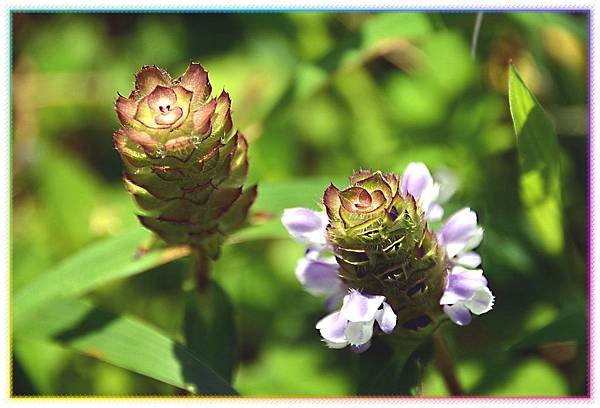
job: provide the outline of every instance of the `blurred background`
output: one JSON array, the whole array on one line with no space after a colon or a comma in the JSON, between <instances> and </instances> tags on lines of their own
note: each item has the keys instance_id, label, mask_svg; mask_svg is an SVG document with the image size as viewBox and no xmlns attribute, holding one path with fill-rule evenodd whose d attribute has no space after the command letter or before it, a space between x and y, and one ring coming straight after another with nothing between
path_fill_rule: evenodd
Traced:
<instances>
[{"instance_id":1,"label":"blurred background","mask_svg":"<svg viewBox=\"0 0 600 408\"><path fill-rule=\"evenodd\" d=\"M329 180L342 180L358 167L401 173L408 162L423 161L441 178L455 180L456 192L447 205L447 213L466 205L476 210L486 231L482 246L483 266L497 300L494 309L465 328L446 325L441 329L454 359L458 377L467 393L478 395L581 395L587 392L587 333L588 15L571 13L484 13L474 60L470 48L476 13L208 13L156 14L12 13L12 290L18 290L44 271L89 244L138 227L134 207L121 182L121 164L110 135L119 127L113 107L118 92L129 95L135 74L143 64L156 64L178 77L190 61L200 62L208 71L215 92L225 87L232 96L234 124L250 139L250 181L275 185L298 179L321 178L324 190ZM280 233L278 238L228 245L215 268L215 278L230 297L235 308L240 364L232 384L242 395L279 396L342 396L354 393L357 358L346 350L327 350L313 326L323 314L322 300L305 293L293 274L304 248ZM563 195L562 231L537 229L528 224L519 193L519 159L507 99L507 62L513 62L554 123L560 143ZM176 395L173 387L77 353L50 341L29 339L14 343L14 393L44 395ZM106 309L137 316L175 338L179 335L183 300L180 294L187 264L181 260L93 291L86 296ZM448 395L441 375L433 363L424 367L423 396ZM543 332L573 332L578 341L554 341ZM317 210L318 195L310 198Z\"/></svg>"}]
</instances>

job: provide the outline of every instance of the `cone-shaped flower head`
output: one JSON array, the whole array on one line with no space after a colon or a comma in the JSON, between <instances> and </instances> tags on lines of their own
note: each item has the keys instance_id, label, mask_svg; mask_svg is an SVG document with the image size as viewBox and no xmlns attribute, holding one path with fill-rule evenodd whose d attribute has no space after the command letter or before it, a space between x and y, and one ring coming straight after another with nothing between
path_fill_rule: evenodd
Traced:
<instances>
[{"instance_id":1,"label":"cone-shaped flower head","mask_svg":"<svg viewBox=\"0 0 600 408\"><path fill-rule=\"evenodd\" d=\"M398 326L396 330L402 335L414 336L431 332L443 316L439 301L444 291L447 267L444 249L438 243L436 237L428 228L427 216L437 192L432 190L433 186L419 180L405 180L402 184L396 175L361 170L350 176L350 186L342 191L332 185L325 191L323 200L329 220L327 236L339 265L338 273L345 284L370 295L383 296L397 315Z\"/></svg>"},{"instance_id":2,"label":"cone-shaped flower head","mask_svg":"<svg viewBox=\"0 0 600 408\"><path fill-rule=\"evenodd\" d=\"M431 231L428 222L441 219L445 211L441 206L440 187L423 163L409 163L401 178L394 175L361 170L350 177L350 186L343 191L332 185L325 191L323 201L326 211L318 212L303 208L285 209L282 218L283 224L294 239L308 246L304 257L298 261L295 275L308 292L316 296L328 295L325 306L330 313L315 324L324 342L329 348L343 348L349 345L354 352L362 352L368 349L373 335L388 334L400 341L407 338L414 340L429 335L446 316L455 324L466 325L470 323L472 314L478 315L490 311L494 303L494 298L481 269L474 269L481 265L481 257L473 250L482 242L483 230L478 224L477 215L470 208L464 208L451 215L436 233Z\"/></svg>"},{"instance_id":3,"label":"cone-shaped flower head","mask_svg":"<svg viewBox=\"0 0 600 408\"><path fill-rule=\"evenodd\" d=\"M204 249L213 259L218 256L220 245L227 234L238 228L245 222L248 211L256 196L256 186L244 190L243 185L248 171L247 143L243 135L233 128L230 96L224 91L217 97L211 98L212 89L206 72L200 64L192 63L181 77L174 80L162 69L152 66L144 66L136 77L135 88L128 98L120 96L116 102L117 115L122 126L114 135L115 145L123 161L125 185L140 209L139 219L141 223L171 245L187 245Z\"/></svg>"}]
</instances>

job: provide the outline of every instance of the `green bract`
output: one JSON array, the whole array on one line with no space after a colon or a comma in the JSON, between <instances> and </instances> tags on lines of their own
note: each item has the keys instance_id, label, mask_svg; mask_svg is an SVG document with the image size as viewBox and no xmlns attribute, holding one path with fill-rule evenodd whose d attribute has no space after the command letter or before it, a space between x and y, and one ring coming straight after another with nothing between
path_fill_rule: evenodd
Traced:
<instances>
[{"instance_id":1,"label":"green bract","mask_svg":"<svg viewBox=\"0 0 600 408\"><path fill-rule=\"evenodd\" d=\"M423 212L409 193L402 197L399 187L399 180L396 175L360 170L350 177L350 187L341 191L333 185L328 186L323 198L329 219L327 233L340 267L339 275L348 286L372 295L383 295L396 313L398 317L397 333L401 336L411 336L429 334L443 317L443 312L439 304L445 286L446 266L444 249L437 244L436 237L428 228Z\"/></svg>"},{"instance_id":2,"label":"green bract","mask_svg":"<svg viewBox=\"0 0 600 408\"><path fill-rule=\"evenodd\" d=\"M216 258L225 236L245 223L248 211L256 196L256 185L244 190L243 185L248 171L247 142L243 135L233 128L230 97L224 90L217 98L211 98L211 88L206 71L198 64L192 63L180 78L173 81L167 72L154 66L144 66L136 76L135 88L128 98L120 96L116 102L116 111L122 126L114 135L115 145L123 161L125 186L138 205L140 222L170 245L186 245L204 250L210 257Z\"/></svg>"}]
</instances>

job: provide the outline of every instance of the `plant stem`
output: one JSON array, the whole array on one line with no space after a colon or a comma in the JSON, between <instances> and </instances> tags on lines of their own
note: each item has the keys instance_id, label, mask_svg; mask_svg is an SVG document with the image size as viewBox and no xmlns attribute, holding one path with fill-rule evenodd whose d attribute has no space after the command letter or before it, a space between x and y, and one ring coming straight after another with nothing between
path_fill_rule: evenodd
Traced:
<instances>
[{"instance_id":1,"label":"plant stem","mask_svg":"<svg viewBox=\"0 0 600 408\"><path fill-rule=\"evenodd\" d=\"M209 286L210 282L211 266L211 262L205 251L201 248L193 248L191 256L192 256L192 260L191 264L192 268L192 275L197 291L203 293Z\"/></svg>"},{"instance_id":2,"label":"plant stem","mask_svg":"<svg viewBox=\"0 0 600 408\"><path fill-rule=\"evenodd\" d=\"M476 16L476 19L473 31L471 45L471 56L473 61L475 61L476 56L477 44L478 40L483 16L483 12L478 12Z\"/></svg>"},{"instance_id":3,"label":"plant stem","mask_svg":"<svg viewBox=\"0 0 600 408\"><path fill-rule=\"evenodd\" d=\"M447 388L451 396L457 396L464 395L464 392L457 378L452 358L450 355L444 339L439 330L433 334L435 349L435 362L443 377Z\"/></svg>"}]
</instances>

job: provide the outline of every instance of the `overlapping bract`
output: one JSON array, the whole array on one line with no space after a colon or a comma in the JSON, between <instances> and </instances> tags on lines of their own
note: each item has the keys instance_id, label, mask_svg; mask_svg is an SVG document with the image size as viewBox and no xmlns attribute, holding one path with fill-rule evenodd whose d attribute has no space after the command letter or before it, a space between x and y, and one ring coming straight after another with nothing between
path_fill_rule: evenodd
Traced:
<instances>
[{"instance_id":1,"label":"overlapping bract","mask_svg":"<svg viewBox=\"0 0 600 408\"><path fill-rule=\"evenodd\" d=\"M181 77L174 80L162 69L152 66L144 66L136 77L135 88L128 98L120 96L116 102L116 111L122 126L114 135L114 142L124 164L124 184L138 205L140 222L170 245L187 245L204 250L210 257L215 258L226 235L244 224L250 207L256 196L256 185L244 190L243 185L248 171L247 142L243 135L233 128L230 96L224 91L217 97L211 98L212 89L206 72L200 64L192 63Z\"/></svg>"},{"instance_id":2,"label":"overlapping bract","mask_svg":"<svg viewBox=\"0 0 600 408\"><path fill-rule=\"evenodd\" d=\"M354 173L350 178L350 187L340 190L332 185L325 191L323 200L329 219L327 235L339 265L338 275L349 287L359 289L365 293L384 296L398 317L398 330L412 336L433 329L443 313L438 303L444 290L446 269L444 249L438 245L435 234L429 230L426 220L426 211L432 200L425 206L418 202L423 195L424 189L414 196L402 186L396 175L362 170Z\"/></svg>"},{"instance_id":3,"label":"overlapping bract","mask_svg":"<svg viewBox=\"0 0 600 408\"><path fill-rule=\"evenodd\" d=\"M326 211L318 212L304 208L291 208L284 211L282 222L294 240L308 245L304 256L298 263L295 275L308 292L316 296L328 295L325 306L329 313L315 325L329 348L342 348L350 345L353 352L362 352L368 349L374 334L392 334L398 339L419 337L429 335L446 316L456 324L465 326L471 322L471 314L487 313L493 307L494 298L481 269L474 269L481 265L481 257L474 250L481 242L484 230L478 225L477 216L470 208L464 208L451 215L438 231L431 232L428 222L440 220L444 213L440 203L451 195L447 193L441 198L440 190L448 187L436 183L424 163L409 163L400 179L395 175L361 170L350 178L350 187L342 191L332 185L325 191L323 200Z\"/></svg>"}]
</instances>

